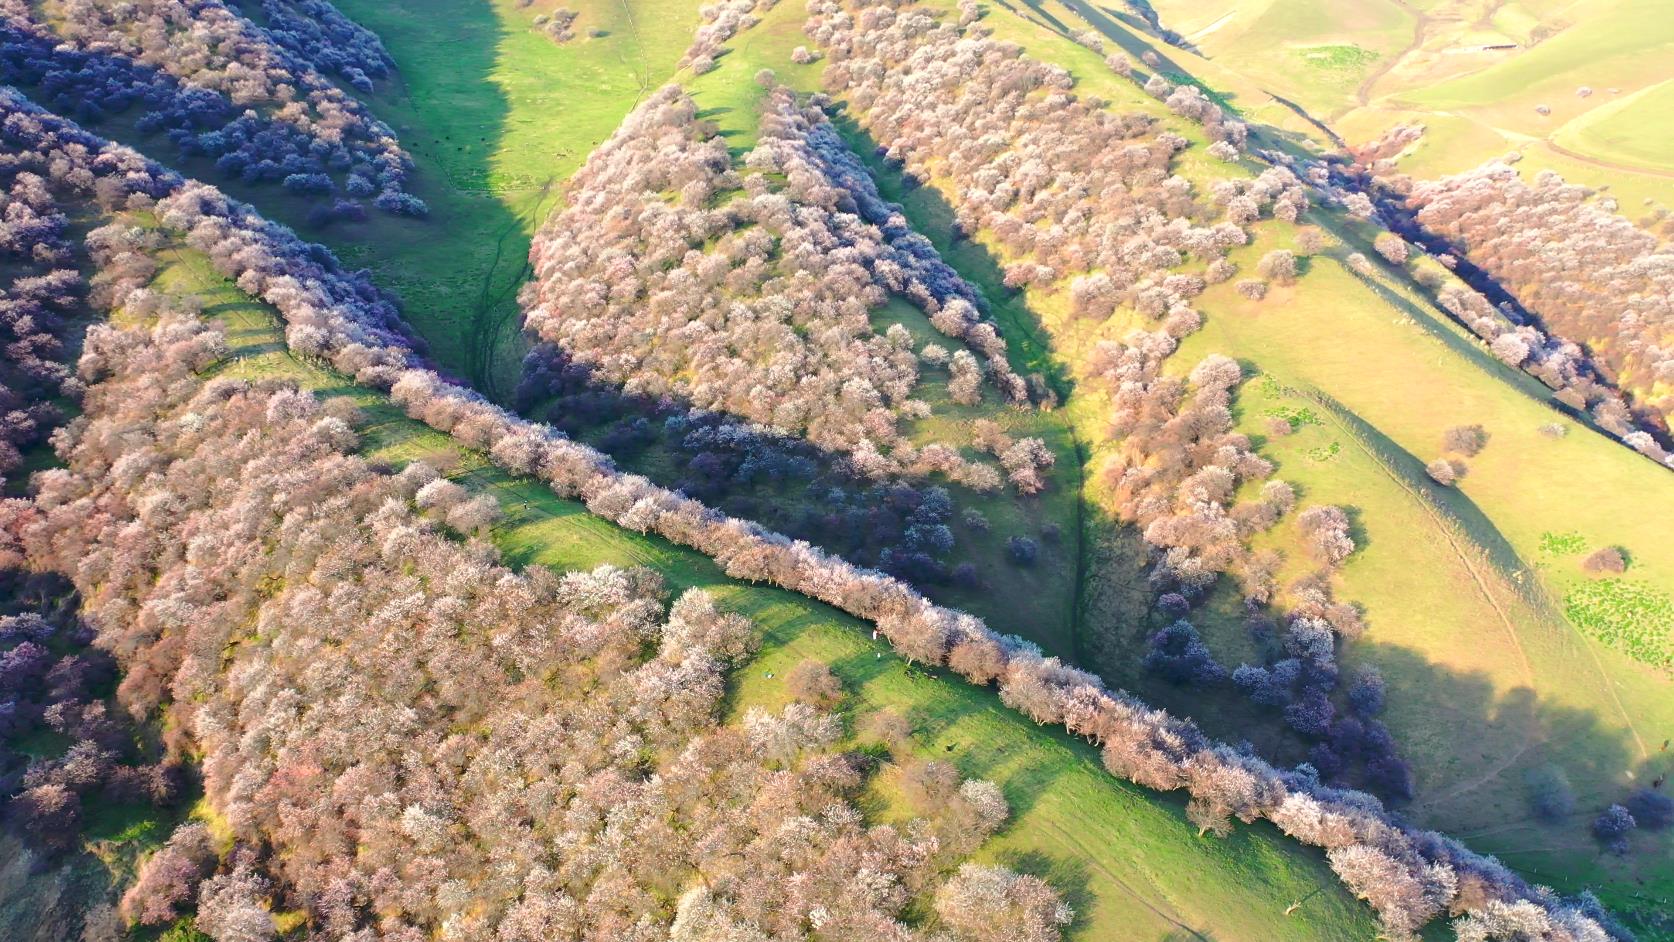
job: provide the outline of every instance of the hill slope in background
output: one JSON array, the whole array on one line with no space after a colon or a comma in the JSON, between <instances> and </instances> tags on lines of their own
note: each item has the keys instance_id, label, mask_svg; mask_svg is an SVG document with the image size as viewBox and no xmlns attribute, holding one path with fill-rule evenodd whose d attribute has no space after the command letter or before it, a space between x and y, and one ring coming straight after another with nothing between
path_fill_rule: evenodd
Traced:
<instances>
[{"instance_id":1,"label":"hill slope in background","mask_svg":"<svg viewBox=\"0 0 1674 942\"><path fill-rule=\"evenodd\" d=\"M1387 0L1188 3L1160 0L1150 5L1188 47L1273 94L1289 98L1354 144L1366 144L1402 122L1423 125L1426 137L1400 159L1403 170L1426 177L1459 172L1509 152L1521 152L1531 168L1555 170L1573 182L1611 190L1635 216L1674 204L1667 155L1650 154L1647 145L1674 132L1674 112L1658 104L1666 98L1666 69L1661 67L1674 43L1674 35L1657 3L1629 0L1576 3L1492 2L1465 0L1412 4Z\"/></svg>"}]
</instances>

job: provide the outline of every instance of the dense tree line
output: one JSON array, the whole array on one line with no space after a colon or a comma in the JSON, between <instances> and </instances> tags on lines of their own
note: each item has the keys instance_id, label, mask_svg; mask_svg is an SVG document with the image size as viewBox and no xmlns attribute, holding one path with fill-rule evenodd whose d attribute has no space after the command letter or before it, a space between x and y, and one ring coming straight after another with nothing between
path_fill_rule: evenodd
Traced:
<instances>
[{"instance_id":1,"label":"dense tree line","mask_svg":"<svg viewBox=\"0 0 1674 942\"><path fill-rule=\"evenodd\" d=\"M0 481L20 464L20 450L41 442L60 416L49 400L55 395L75 392L76 383L62 359L64 322L82 302L85 286L70 244L64 237L67 221L46 178L34 171L47 168L21 161L0 159L0 258L9 270L6 284L0 288Z\"/></svg>"},{"instance_id":2,"label":"dense tree line","mask_svg":"<svg viewBox=\"0 0 1674 942\"><path fill-rule=\"evenodd\" d=\"M1475 939L1529 938L1602 942L1609 937L1591 910L1529 885L1504 867L1437 833L1414 830L1391 816L1369 795L1324 786L1306 771L1284 771L1206 737L1195 725L1153 708L1009 636L997 634L973 616L936 606L895 578L864 570L621 472L600 454L506 412L419 365L372 286L342 271L325 249L310 245L208 187L176 180L158 206L162 222L208 252L248 292L274 305L287 322L287 340L299 355L320 357L373 388L389 389L413 415L487 453L503 469L543 479L562 495L581 498L592 512L627 528L653 532L712 556L731 577L771 583L816 598L873 623L901 654L923 664L944 665L976 684L997 684L1003 701L1041 724L1059 724L1099 745L1110 773L1151 788L1188 790L1199 821L1268 819L1302 842L1328 848L1333 867L1353 890L1372 904L1393 934L1405 934L1443 914L1458 915L1457 929ZM69 160L77 155L60 144L92 137L13 94L0 96L0 124L30 138L13 144ZM208 354L201 332L187 331L172 348L183 361ZM158 499L143 507L166 518L178 504ZM12 519L38 512L37 505L6 504ZM193 420L183 415L168 432L189 434ZM319 438L298 434L297 447L324 448ZM156 175L126 174L139 185L154 185ZM146 374L161 378L169 358L162 357ZM306 429L338 433L316 417ZM300 483L305 490L323 482L316 473ZM131 683L139 689L157 681L142 675ZM136 460L120 466L138 474L145 465ZM291 392L283 401L304 404L308 398ZM174 553L189 552L190 542L173 546ZM341 453L333 460L355 468Z\"/></svg>"},{"instance_id":3,"label":"dense tree line","mask_svg":"<svg viewBox=\"0 0 1674 942\"><path fill-rule=\"evenodd\" d=\"M160 0L112 5L82 0L55 0L39 10L25 0L0 1L0 79L35 89L43 99L86 123L140 108L135 127L142 134L164 133L183 154L213 160L219 173L251 183L270 181L310 198L336 197L340 216L354 216L362 197L388 212L424 216L427 207L406 190L413 165L392 130L355 99L330 83L313 65L218 0Z\"/></svg>"},{"instance_id":4,"label":"dense tree line","mask_svg":"<svg viewBox=\"0 0 1674 942\"><path fill-rule=\"evenodd\" d=\"M724 138L695 117L695 104L679 87L670 85L637 109L571 180L568 205L543 227L530 251L535 273L524 294L527 328L564 357L584 364L631 395L665 398L702 410L726 413L771 430L802 435L821 448L843 453L861 478L935 474L982 491L1002 484L994 466L968 459L948 445L914 446L898 428L902 416L924 415L928 405L915 398L923 367L947 371L949 395L958 402L978 402L985 379L1011 402L1027 402L1026 386L1007 364L1004 341L979 312L980 298L878 195L870 179L819 112L799 106L792 92L778 88L765 103L759 143L734 170ZM956 351L918 349L904 326L876 332L870 318L891 296L908 299L960 345Z\"/></svg>"},{"instance_id":5,"label":"dense tree line","mask_svg":"<svg viewBox=\"0 0 1674 942\"><path fill-rule=\"evenodd\" d=\"M395 65L377 35L344 16L327 0L261 0L261 9L266 22L261 28L274 42L293 55L311 62L321 73L338 75L358 90L367 93L374 91L374 81L388 77Z\"/></svg>"},{"instance_id":6,"label":"dense tree line","mask_svg":"<svg viewBox=\"0 0 1674 942\"><path fill-rule=\"evenodd\" d=\"M1583 187L1566 184L1554 173L1542 172L1528 183L1509 164L1491 163L1473 171L1413 185L1406 202L1425 232L1441 239L1517 299L1512 317L1473 292L1455 291L1443 299L1451 311L1485 339L1500 360L1525 369L1559 391L1558 398L1578 409L1590 409L1599 424L1656 461L1674 460L1653 435L1636 424L1641 418L1666 437L1674 406L1674 253ZM1634 407L1630 409L1610 386L1625 392ZM1514 316L1526 310L1537 320L1521 322ZM1606 382L1593 382L1594 368Z\"/></svg>"}]
</instances>

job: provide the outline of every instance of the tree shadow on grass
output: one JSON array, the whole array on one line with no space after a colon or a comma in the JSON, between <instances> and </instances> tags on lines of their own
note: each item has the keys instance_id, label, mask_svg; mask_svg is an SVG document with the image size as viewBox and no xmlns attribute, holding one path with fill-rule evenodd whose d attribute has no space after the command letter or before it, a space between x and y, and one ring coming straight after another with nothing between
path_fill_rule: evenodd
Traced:
<instances>
[{"instance_id":1,"label":"tree shadow on grass","mask_svg":"<svg viewBox=\"0 0 1674 942\"><path fill-rule=\"evenodd\" d=\"M882 158L880 144L839 105L828 117L872 176L881 196L900 205L912 228L930 240L944 260L981 293L1008 344L1008 357L1014 370L1021 375L1040 373L1061 400L1067 400L1074 387L1065 363L1053 353L1051 341L1037 315L1029 308L1023 295L1004 286L1002 262L983 244L955 235L956 210L936 188L924 185L900 166Z\"/></svg>"},{"instance_id":2,"label":"tree shadow on grass","mask_svg":"<svg viewBox=\"0 0 1674 942\"><path fill-rule=\"evenodd\" d=\"M1657 898L1674 899L1674 831L1637 832L1630 855L1620 858L1604 853L1589 833L1590 822L1604 809L1674 769L1674 753L1654 751L1643 760L1619 721L1608 722L1593 710L1575 707L1525 687L1501 691L1485 673L1448 669L1407 646L1371 641L1369 637L1352 647L1353 663L1376 664L1388 683L1389 724L1404 755L1416 768L1417 796L1402 812L1420 826L1441 829L1479 852L1494 854L1533 882L1552 885L1567 895L1592 888L1612 910L1645 928L1658 910ZM1561 769L1573 787L1574 810L1556 822L1540 817L1530 804L1529 772L1548 767ZM1660 738L1674 731L1640 730L1643 736Z\"/></svg>"}]
</instances>

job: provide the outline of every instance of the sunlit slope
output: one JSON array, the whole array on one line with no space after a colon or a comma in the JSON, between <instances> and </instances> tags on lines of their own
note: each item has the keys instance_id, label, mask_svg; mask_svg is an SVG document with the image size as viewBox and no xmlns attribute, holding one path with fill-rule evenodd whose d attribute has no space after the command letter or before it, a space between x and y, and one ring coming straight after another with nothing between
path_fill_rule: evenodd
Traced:
<instances>
[{"instance_id":1,"label":"sunlit slope","mask_svg":"<svg viewBox=\"0 0 1674 942\"><path fill-rule=\"evenodd\" d=\"M1539 0L1433 0L1414 4L1389 0L1213 0L1207 3L1155 0L1160 19L1200 55L1275 94L1291 98L1351 143L1365 143L1400 123L1424 124L1428 136L1401 159L1404 170L1427 176L1461 171L1513 150L1523 153L1531 169L1554 169L1573 181L1613 190L1631 213L1647 198L1664 206L1674 202L1674 163L1657 144L1674 134L1674 105L1656 88L1668 78L1666 63L1674 50L1674 22L1657 0L1584 0L1562 3Z\"/></svg>"},{"instance_id":2,"label":"sunlit slope","mask_svg":"<svg viewBox=\"0 0 1674 942\"><path fill-rule=\"evenodd\" d=\"M1052 881L1078 911L1068 938L1161 940L1181 937L1358 940L1377 934L1368 910L1345 892L1317 853L1301 848L1270 827L1240 827L1229 839L1202 838L1186 819L1183 802L1116 781L1105 772L1091 746L1035 725L1003 706L992 691L973 687L958 678L911 668L856 620L792 593L731 581L707 558L664 541L618 528L533 481L510 477L487 462L486 457L407 417L381 394L355 387L344 378L298 361L285 350L271 309L252 300L209 269L205 259L189 251L170 251L158 284L174 292L197 294L229 330L229 359L219 370L235 376L288 377L325 395L352 395L368 414L363 453L398 466L420 458L434 463L462 485L495 493L507 515L492 537L510 562L537 562L562 570L589 569L604 563L648 566L661 573L674 592L697 586L712 592L725 607L745 613L763 629L764 645L755 660L735 672L730 707L736 714L755 704L785 702L788 668L811 656L828 662L854 696L846 728L862 729L869 714L888 707L908 717L919 754L956 763L964 774L988 777L1003 787L1017 817L982 853ZM887 804L869 810L887 815Z\"/></svg>"},{"instance_id":3,"label":"sunlit slope","mask_svg":"<svg viewBox=\"0 0 1674 942\"><path fill-rule=\"evenodd\" d=\"M1240 421L1284 479L1298 483L1304 500L1349 507L1361 548L1342 572L1338 595L1365 606L1368 634L1346 647L1345 663L1378 663L1390 679L1390 724L1418 775L1414 818L1473 838L1531 874L1575 890L1590 885L1630 910L1641 880L1667 894L1674 874L1664 841L1652 837L1627 859L1599 858L1585 827L1597 810L1662 774L1670 761L1660 745L1674 727L1674 697L1666 670L1649 663L1615 631L1664 630L1654 606L1621 612L1614 583L1596 581L1580 570L1582 556L1602 546L1622 546L1634 560L1623 580L1663 593L1674 584L1674 562L1661 509L1674 506L1674 476L1555 409L1545 388L1499 362L1436 308L1429 292L1406 273L1383 269L1369 279L1351 273L1341 262L1352 251L1372 255L1363 229L1322 211L1315 218L1333 232L1298 284L1251 303L1223 284L1198 299L1208 323L1170 363L1182 371L1211 351L1238 357L1250 377L1239 394ZM1075 74L1078 93L1106 98L1119 110L1158 110L1155 104L1034 9L994 10L984 24ZM1030 292L1025 300L1071 371L1097 338L1121 336L1134 322L1120 314L1104 325L1075 322L1063 296ZM1524 772L1550 763L1562 767L1577 788L1579 811L1560 827L1535 824L1524 798ZM1446 429L1481 423L1491 438L1456 489L1441 488L1423 470L1442 453ZM1209 636L1222 658L1235 664L1247 648L1234 611ZM1133 634L1134 673L1111 678L1191 711L1137 671L1144 633L1115 625ZM1291 227L1268 221L1261 244L1234 257L1248 271L1261 251L1290 242ZM1083 386L1075 408L1090 440L1098 441L1099 396ZM1203 718L1223 734L1252 717L1217 705ZM1294 435L1272 436L1268 420L1307 411ZM1297 560L1294 531L1281 526L1267 539ZM1143 563L1130 560L1128 573L1092 572L1092 578L1139 579ZM918 221L934 214L930 196L908 199ZM1178 171L1190 178L1199 172L1188 150ZM1200 140L1194 128L1179 123L1177 133ZM1092 621L1122 614L1092 611ZM1541 429L1562 425L1561 438Z\"/></svg>"}]
</instances>

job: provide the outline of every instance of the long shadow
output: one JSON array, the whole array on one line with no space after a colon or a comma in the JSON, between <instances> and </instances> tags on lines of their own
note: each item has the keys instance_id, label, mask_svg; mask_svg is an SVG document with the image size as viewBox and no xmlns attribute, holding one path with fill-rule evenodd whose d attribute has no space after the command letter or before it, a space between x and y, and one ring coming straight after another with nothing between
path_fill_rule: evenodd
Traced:
<instances>
[{"instance_id":1,"label":"long shadow","mask_svg":"<svg viewBox=\"0 0 1674 942\"><path fill-rule=\"evenodd\" d=\"M1589 888L1636 931L1667 932L1668 900L1674 900L1674 830L1636 832L1626 857L1608 853L1591 837L1590 822L1605 808L1674 770L1674 753L1654 753L1651 760L1637 763L1626 732L1604 726L1594 712L1573 707L1525 688L1501 690L1483 673L1457 671L1433 662L1412 649L1366 639L1353 648L1356 662L1377 664L1388 682L1390 711L1385 718L1401 742L1414 745L1407 757L1415 762L1419 793L1404 813L1421 826L1443 829L1479 852L1493 854L1531 880L1569 895ZM1536 813L1527 776L1533 770L1560 768L1573 787L1573 809L1555 820Z\"/></svg>"},{"instance_id":2,"label":"long shadow","mask_svg":"<svg viewBox=\"0 0 1674 942\"><path fill-rule=\"evenodd\" d=\"M1423 462L1396 443L1380 430L1321 390L1300 390L1300 394L1328 411L1388 472L1401 480L1416 496L1442 515L1446 522L1460 529L1475 545L1483 550L1488 560L1510 584L1516 585L1518 574L1530 568L1490 518L1463 492L1455 488L1428 487L1429 479ZM1529 597L1531 603L1540 604L1540 599Z\"/></svg>"}]
</instances>

